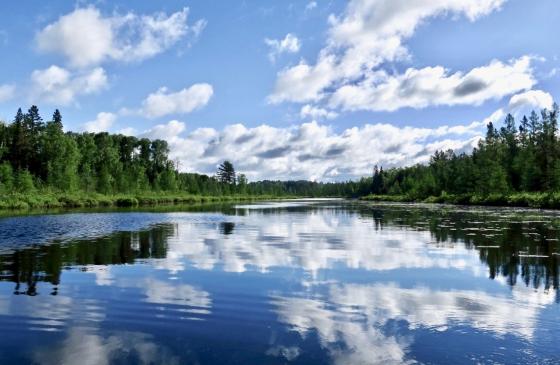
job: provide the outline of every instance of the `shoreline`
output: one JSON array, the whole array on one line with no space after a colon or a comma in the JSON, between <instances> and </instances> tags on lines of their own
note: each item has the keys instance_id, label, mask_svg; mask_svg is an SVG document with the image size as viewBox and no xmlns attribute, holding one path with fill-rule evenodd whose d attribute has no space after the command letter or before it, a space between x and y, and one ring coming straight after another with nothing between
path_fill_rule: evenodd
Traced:
<instances>
[{"instance_id":1,"label":"shoreline","mask_svg":"<svg viewBox=\"0 0 560 365\"><path fill-rule=\"evenodd\" d=\"M523 193L501 194L491 194L487 195L471 194L451 195L447 194L436 197L432 196L425 198L415 198L404 195L369 195L358 198L358 200L366 202L384 202L407 203L442 204L470 206L512 207L542 209L551 209L556 210L560 209L560 193L552 192L547 193Z\"/></svg>"},{"instance_id":2,"label":"shoreline","mask_svg":"<svg viewBox=\"0 0 560 365\"><path fill-rule=\"evenodd\" d=\"M18 194L0 195L0 211L4 212L43 209L99 208L106 208L114 207L118 208L137 207L144 207L170 205L192 205L210 203L223 203L243 201L254 201L288 199L293 199L293 196L285 196L281 197L269 195L232 195L216 196L181 194L167 194L163 195L151 194L125 194L107 195L94 193L92 194L36 193L38 194Z\"/></svg>"}]
</instances>

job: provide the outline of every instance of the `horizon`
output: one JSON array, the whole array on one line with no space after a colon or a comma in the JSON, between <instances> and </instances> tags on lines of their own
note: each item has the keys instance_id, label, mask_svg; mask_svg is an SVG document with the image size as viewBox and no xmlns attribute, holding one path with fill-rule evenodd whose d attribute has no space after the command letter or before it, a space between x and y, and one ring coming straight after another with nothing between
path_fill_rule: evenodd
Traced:
<instances>
[{"instance_id":1,"label":"horizon","mask_svg":"<svg viewBox=\"0 0 560 365\"><path fill-rule=\"evenodd\" d=\"M228 160L251 180L290 180L343 181L370 175L373 165L397 167L426 162L436 150L449 149L470 152L490 122L500 123L508 112L518 117L533 109L550 108L558 91L558 56L547 42L560 4L548 0L529 5L520 0L443 1L439 3L391 3L380 0L310 1L279 4L272 2L235 2L217 5L198 1L157 4L74 2L59 4L26 3L13 12L3 2L4 16L0 32L0 46L9 56L0 60L5 74L0 80L0 119L10 123L17 108L37 104L45 120L56 107L61 110L66 130L120 133L168 140L172 159L180 161L181 171L212 174L223 160ZM21 21L31 13L33 21Z\"/></svg>"}]
</instances>

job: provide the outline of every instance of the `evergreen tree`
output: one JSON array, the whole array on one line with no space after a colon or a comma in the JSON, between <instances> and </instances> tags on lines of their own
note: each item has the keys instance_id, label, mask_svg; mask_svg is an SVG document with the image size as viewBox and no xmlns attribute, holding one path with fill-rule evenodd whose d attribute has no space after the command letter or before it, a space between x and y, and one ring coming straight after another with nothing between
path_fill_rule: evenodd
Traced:
<instances>
[{"instance_id":1,"label":"evergreen tree","mask_svg":"<svg viewBox=\"0 0 560 365\"><path fill-rule=\"evenodd\" d=\"M229 161L225 160L222 164L219 165L217 172L217 176L220 182L227 184L235 184L236 179L236 175L235 170L233 164Z\"/></svg>"}]
</instances>

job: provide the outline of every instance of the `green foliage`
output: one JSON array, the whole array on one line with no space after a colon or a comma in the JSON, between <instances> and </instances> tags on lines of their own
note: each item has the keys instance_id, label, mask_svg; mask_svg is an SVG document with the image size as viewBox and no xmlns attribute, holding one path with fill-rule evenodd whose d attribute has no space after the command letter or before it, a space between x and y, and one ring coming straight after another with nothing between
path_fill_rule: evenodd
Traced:
<instances>
[{"instance_id":1,"label":"green foliage","mask_svg":"<svg viewBox=\"0 0 560 365\"><path fill-rule=\"evenodd\" d=\"M217 176L220 182L227 184L235 184L236 179L236 175L235 170L232 163L231 162L226 160L219 166L217 172Z\"/></svg>"},{"instance_id":2,"label":"green foliage","mask_svg":"<svg viewBox=\"0 0 560 365\"><path fill-rule=\"evenodd\" d=\"M492 123L488 123L486 137L480 141L471 154L456 154L452 151L437 151L431 158L429 164L387 170L375 169L371 190L374 195L367 200L383 200L378 194L386 194L399 197L405 196L412 200L464 204L501 205L513 205L543 207L556 207L553 197L560 189L560 142L558 138L558 108L555 104L553 110L542 110L540 117L534 111L529 118L523 117L518 129L512 115L505 117L504 126L498 131Z\"/></svg>"},{"instance_id":3,"label":"green foliage","mask_svg":"<svg viewBox=\"0 0 560 365\"><path fill-rule=\"evenodd\" d=\"M35 185L34 187L33 177L29 171L25 169L20 170L16 173L14 185L16 191L23 193L29 193L35 191Z\"/></svg>"},{"instance_id":4,"label":"green foliage","mask_svg":"<svg viewBox=\"0 0 560 365\"><path fill-rule=\"evenodd\" d=\"M0 166L0 192L5 193L9 192L13 190L14 182L14 177L13 170L10 163L8 162L3 162Z\"/></svg>"},{"instance_id":5,"label":"green foliage","mask_svg":"<svg viewBox=\"0 0 560 365\"><path fill-rule=\"evenodd\" d=\"M535 207L558 207L560 203L560 142L558 138L558 107L522 118L517 128L515 118L508 114L502 127L498 129L490 122L487 127L487 133L470 154L437 150L427 163L401 168L384 169L376 166L372 175L359 180L333 183L308 181L263 181L249 182L245 174L237 174L232 163L226 160L219 166L216 177L193 173L179 173L176 163L169 159L169 147L166 141L103 133L64 133L61 112L56 109L50 121L43 122L37 107L33 105L25 114L20 108L11 124L0 123L0 207L33 207L117 205L122 206L186 202L191 203L254 197L365 197L369 200L420 201L439 203L499 205L504 204Z\"/></svg>"}]
</instances>

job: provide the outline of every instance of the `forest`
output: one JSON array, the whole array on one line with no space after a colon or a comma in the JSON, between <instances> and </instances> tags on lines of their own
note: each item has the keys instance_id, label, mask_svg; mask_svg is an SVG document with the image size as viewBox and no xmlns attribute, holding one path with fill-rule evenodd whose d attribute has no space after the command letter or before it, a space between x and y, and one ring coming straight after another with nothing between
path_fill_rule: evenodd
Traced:
<instances>
[{"instance_id":1,"label":"forest","mask_svg":"<svg viewBox=\"0 0 560 365\"><path fill-rule=\"evenodd\" d=\"M430 159L429 164L385 170L375 167L371 180L371 190L365 199L374 200L384 200L442 202L470 204L508 205L549 207L560 207L560 201L560 157L560 141L558 137L558 107L556 103L551 110L542 110L539 114L534 112L518 121L509 113L500 129L488 122L485 138L480 140L477 147L469 154L464 153L458 154L451 150L445 151L437 151Z\"/></svg>"},{"instance_id":2,"label":"forest","mask_svg":"<svg viewBox=\"0 0 560 365\"><path fill-rule=\"evenodd\" d=\"M0 208L54 207L63 206L132 205L147 203L200 202L236 199L296 196L341 196L347 192L339 190L339 184L327 184L305 181L272 181L248 182L244 174L237 174L232 164L227 160L219 166L215 176L191 173L179 173L174 162L169 157L169 146L165 140L153 140L118 134L64 132L61 112L57 109L48 121L43 120L37 106L31 106L25 114L20 108L11 123L0 123Z\"/></svg>"},{"instance_id":3,"label":"forest","mask_svg":"<svg viewBox=\"0 0 560 365\"><path fill-rule=\"evenodd\" d=\"M250 181L227 160L218 166L215 176L179 172L169 156L169 146L165 140L153 140L118 134L64 132L61 113L56 109L49 121L44 121L37 106L31 106L25 114L20 108L11 123L0 123L0 207L10 208L105 205L131 205L156 203L210 201L248 198L297 197L349 197L370 200L441 202L450 203L560 207L560 195L555 193L560 190L560 141L558 137L558 107L533 113L517 121L509 114L499 129L490 122L487 126L486 136L471 153L456 154L453 150L435 152L428 164L386 169L375 166L372 170L372 175L356 181L333 182L293 181Z\"/></svg>"}]
</instances>

